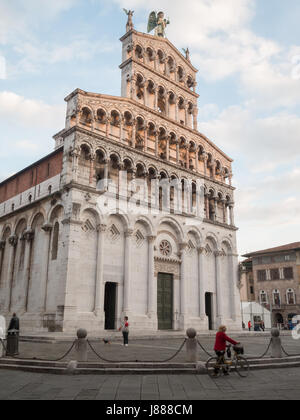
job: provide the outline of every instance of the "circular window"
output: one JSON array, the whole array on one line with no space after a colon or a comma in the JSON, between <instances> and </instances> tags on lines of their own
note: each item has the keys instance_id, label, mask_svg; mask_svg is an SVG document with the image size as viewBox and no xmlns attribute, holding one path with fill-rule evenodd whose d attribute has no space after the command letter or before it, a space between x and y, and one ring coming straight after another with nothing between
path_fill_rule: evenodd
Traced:
<instances>
[{"instance_id":1,"label":"circular window","mask_svg":"<svg viewBox=\"0 0 300 420\"><path fill-rule=\"evenodd\" d=\"M160 252L163 256L167 257L171 255L172 251L172 249L171 244L167 241L165 240L160 243Z\"/></svg>"}]
</instances>

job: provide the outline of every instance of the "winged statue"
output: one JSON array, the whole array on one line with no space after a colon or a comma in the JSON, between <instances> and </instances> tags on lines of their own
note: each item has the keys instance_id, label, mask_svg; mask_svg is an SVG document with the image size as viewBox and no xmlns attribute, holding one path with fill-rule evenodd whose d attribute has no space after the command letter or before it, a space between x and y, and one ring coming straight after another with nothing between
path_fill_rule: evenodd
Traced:
<instances>
[{"instance_id":1,"label":"winged statue","mask_svg":"<svg viewBox=\"0 0 300 420\"><path fill-rule=\"evenodd\" d=\"M127 20L126 28L127 32L133 29L134 27L133 21L133 17L134 11L132 10L128 10L124 8L123 9L125 13L128 17L128 22Z\"/></svg>"},{"instance_id":2,"label":"winged statue","mask_svg":"<svg viewBox=\"0 0 300 420\"><path fill-rule=\"evenodd\" d=\"M164 19L164 12L162 12L156 13L154 10L149 16L148 23L148 27L147 29L149 34L154 28L155 30L155 35L161 37L165 37L166 35L165 31L168 24L170 24L170 23L169 19Z\"/></svg>"}]
</instances>

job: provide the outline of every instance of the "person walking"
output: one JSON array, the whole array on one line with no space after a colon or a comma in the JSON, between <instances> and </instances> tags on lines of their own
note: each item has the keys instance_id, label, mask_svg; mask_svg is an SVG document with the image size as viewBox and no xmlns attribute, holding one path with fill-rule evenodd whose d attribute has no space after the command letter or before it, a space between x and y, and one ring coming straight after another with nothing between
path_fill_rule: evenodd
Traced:
<instances>
[{"instance_id":1,"label":"person walking","mask_svg":"<svg viewBox=\"0 0 300 420\"><path fill-rule=\"evenodd\" d=\"M249 320L248 325L248 329L250 333L252 326L251 320Z\"/></svg>"},{"instance_id":2,"label":"person walking","mask_svg":"<svg viewBox=\"0 0 300 420\"><path fill-rule=\"evenodd\" d=\"M123 337L123 345L126 347L128 347L129 341L129 320L127 316L125 316L123 321L119 329L119 331L122 331Z\"/></svg>"},{"instance_id":3,"label":"person walking","mask_svg":"<svg viewBox=\"0 0 300 420\"><path fill-rule=\"evenodd\" d=\"M265 326L264 321L261 321L261 328L264 333L265 331Z\"/></svg>"}]
</instances>

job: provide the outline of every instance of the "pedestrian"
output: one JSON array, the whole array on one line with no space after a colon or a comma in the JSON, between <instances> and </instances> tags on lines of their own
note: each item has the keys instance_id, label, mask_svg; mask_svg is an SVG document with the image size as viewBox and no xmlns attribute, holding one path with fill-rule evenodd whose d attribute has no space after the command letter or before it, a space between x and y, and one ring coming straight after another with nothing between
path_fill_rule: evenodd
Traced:
<instances>
[{"instance_id":1,"label":"pedestrian","mask_svg":"<svg viewBox=\"0 0 300 420\"><path fill-rule=\"evenodd\" d=\"M19 334L20 328L20 324L19 319L16 314L17 313L14 313L9 325L8 330L8 331L10 330L14 330L18 331Z\"/></svg>"},{"instance_id":2,"label":"pedestrian","mask_svg":"<svg viewBox=\"0 0 300 420\"><path fill-rule=\"evenodd\" d=\"M225 360L226 342L228 342L232 344L233 345L239 345L240 343L235 341L226 335L227 327L225 326L220 326L219 329L218 333L216 335L214 350L218 358L218 363L223 364L224 364ZM228 369L223 368L223 372L225 376L229 376ZM214 377L218 375L219 370L216 366L214 373Z\"/></svg>"},{"instance_id":3,"label":"pedestrian","mask_svg":"<svg viewBox=\"0 0 300 420\"><path fill-rule=\"evenodd\" d=\"M261 322L261 328L264 333L265 331L265 325L263 319Z\"/></svg>"},{"instance_id":4,"label":"pedestrian","mask_svg":"<svg viewBox=\"0 0 300 420\"><path fill-rule=\"evenodd\" d=\"M248 329L250 333L252 326L251 320L249 320L248 325Z\"/></svg>"},{"instance_id":5,"label":"pedestrian","mask_svg":"<svg viewBox=\"0 0 300 420\"><path fill-rule=\"evenodd\" d=\"M244 322L242 322L242 327L244 331L246 328L246 326Z\"/></svg>"},{"instance_id":6,"label":"pedestrian","mask_svg":"<svg viewBox=\"0 0 300 420\"><path fill-rule=\"evenodd\" d=\"M123 321L119 329L119 331L122 331L123 337L123 345L126 347L128 347L129 329L129 320L127 316L125 316Z\"/></svg>"}]
</instances>

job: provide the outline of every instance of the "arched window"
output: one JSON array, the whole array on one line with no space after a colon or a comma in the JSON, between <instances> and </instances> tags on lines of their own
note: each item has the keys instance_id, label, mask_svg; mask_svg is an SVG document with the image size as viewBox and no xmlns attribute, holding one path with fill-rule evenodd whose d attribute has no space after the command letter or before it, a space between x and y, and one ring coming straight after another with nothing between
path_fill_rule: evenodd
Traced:
<instances>
[{"instance_id":1,"label":"arched window","mask_svg":"<svg viewBox=\"0 0 300 420\"><path fill-rule=\"evenodd\" d=\"M263 304L267 304L268 302L267 295L265 291L260 291L260 303Z\"/></svg>"},{"instance_id":2,"label":"arched window","mask_svg":"<svg viewBox=\"0 0 300 420\"><path fill-rule=\"evenodd\" d=\"M280 294L279 289L278 291L277 289L273 291L273 304L277 306L280 306L281 302Z\"/></svg>"},{"instance_id":3,"label":"arched window","mask_svg":"<svg viewBox=\"0 0 300 420\"><path fill-rule=\"evenodd\" d=\"M53 232L52 247L52 260L57 260L58 253L58 249L59 231L59 224L57 221L54 226Z\"/></svg>"},{"instance_id":4,"label":"arched window","mask_svg":"<svg viewBox=\"0 0 300 420\"><path fill-rule=\"evenodd\" d=\"M287 295L287 304L290 305L295 305L296 301L295 303L295 293L293 289L288 289L287 292L286 297Z\"/></svg>"}]
</instances>

